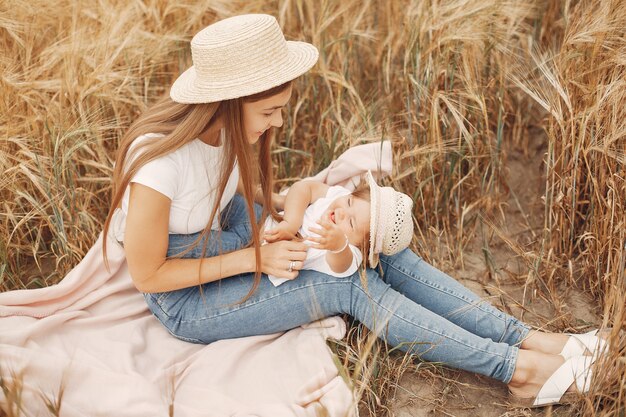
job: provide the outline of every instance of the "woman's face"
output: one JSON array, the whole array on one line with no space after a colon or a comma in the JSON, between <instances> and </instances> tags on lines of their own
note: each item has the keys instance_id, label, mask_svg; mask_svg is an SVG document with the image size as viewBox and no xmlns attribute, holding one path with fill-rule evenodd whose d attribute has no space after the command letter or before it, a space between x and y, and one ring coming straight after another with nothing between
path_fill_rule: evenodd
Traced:
<instances>
[{"instance_id":1,"label":"woman's face","mask_svg":"<svg viewBox=\"0 0 626 417\"><path fill-rule=\"evenodd\" d=\"M335 224L345 233L350 243L358 247L362 246L364 240L369 235L370 221L370 202L353 196L352 194L335 199L329 206L323 217Z\"/></svg>"},{"instance_id":2,"label":"woman's face","mask_svg":"<svg viewBox=\"0 0 626 417\"><path fill-rule=\"evenodd\" d=\"M244 127L249 143L253 144L257 142L262 134L271 127L279 127L283 125L282 110L288 102L291 96L292 90L291 85L282 92L270 97L254 102L243 102L243 111Z\"/></svg>"}]
</instances>

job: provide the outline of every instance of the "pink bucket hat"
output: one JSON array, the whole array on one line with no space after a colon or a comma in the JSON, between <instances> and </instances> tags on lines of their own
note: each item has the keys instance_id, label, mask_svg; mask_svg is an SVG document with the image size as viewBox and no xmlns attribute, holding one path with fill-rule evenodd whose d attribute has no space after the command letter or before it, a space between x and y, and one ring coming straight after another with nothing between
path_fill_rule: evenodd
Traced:
<instances>
[{"instance_id":1,"label":"pink bucket hat","mask_svg":"<svg viewBox=\"0 0 626 417\"><path fill-rule=\"evenodd\" d=\"M410 245L413 235L413 225L412 214L413 200L407 195L397 191L391 187L382 187L377 184L371 172L367 172L367 179L370 189L371 206L370 219L370 243L368 259L371 269L377 266L380 252L386 255L394 255Z\"/></svg>"}]
</instances>

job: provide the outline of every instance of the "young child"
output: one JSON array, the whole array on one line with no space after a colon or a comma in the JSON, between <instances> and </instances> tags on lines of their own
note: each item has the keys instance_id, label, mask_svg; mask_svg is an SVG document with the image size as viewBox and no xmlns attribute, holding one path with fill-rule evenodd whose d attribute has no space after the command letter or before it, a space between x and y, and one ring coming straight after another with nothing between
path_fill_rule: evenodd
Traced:
<instances>
[{"instance_id":1,"label":"young child","mask_svg":"<svg viewBox=\"0 0 626 417\"><path fill-rule=\"evenodd\" d=\"M349 276L356 272L363 259L363 254L367 252L370 267L375 267L378 263L378 254L394 255L409 246L413 235L412 209L413 203L410 197L389 187L380 187L368 170L367 181L352 192L342 186L329 186L320 182L305 180L294 183L288 192L284 204L283 219L279 224L270 217L265 224L264 240L269 243L299 237L311 243L307 256L301 269L310 269L339 277ZM277 286L288 279L269 276L273 284ZM293 261L290 270L296 265Z\"/></svg>"}]
</instances>

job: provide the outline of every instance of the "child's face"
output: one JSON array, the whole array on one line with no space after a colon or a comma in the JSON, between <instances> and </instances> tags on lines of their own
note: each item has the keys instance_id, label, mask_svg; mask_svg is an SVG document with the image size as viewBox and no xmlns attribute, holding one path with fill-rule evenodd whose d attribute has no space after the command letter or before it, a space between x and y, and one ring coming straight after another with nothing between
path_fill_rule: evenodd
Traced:
<instances>
[{"instance_id":1,"label":"child's face","mask_svg":"<svg viewBox=\"0 0 626 417\"><path fill-rule=\"evenodd\" d=\"M348 195L349 196L340 197L334 200L330 205L328 209L323 215L326 219L335 224L345 233L350 243L358 247L362 247L363 242L369 234L370 222L370 202Z\"/></svg>"}]
</instances>

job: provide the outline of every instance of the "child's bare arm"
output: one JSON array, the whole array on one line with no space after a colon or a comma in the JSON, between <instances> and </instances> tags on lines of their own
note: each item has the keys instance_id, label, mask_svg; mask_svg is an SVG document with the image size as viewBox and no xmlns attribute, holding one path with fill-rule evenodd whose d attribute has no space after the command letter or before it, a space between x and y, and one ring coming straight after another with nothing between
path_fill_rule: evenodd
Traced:
<instances>
[{"instance_id":1,"label":"child's bare arm","mask_svg":"<svg viewBox=\"0 0 626 417\"><path fill-rule=\"evenodd\" d=\"M345 245L343 249L338 254L327 250L326 256L326 260L329 265L334 272L338 273L342 273L348 270L348 268L352 265L353 259L353 255L352 251L349 246L350 245Z\"/></svg>"},{"instance_id":2,"label":"child's bare arm","mask_svg":"<svg viewBox=\"0 0 626 417\"><path fill-rule=\"evenodd\" d=\"M320 236L319 238L315 237L310 237L307 239L317 243L311 247L319 249L326 249L326 253L325 258L332 271L336 273L343 273L350 267L353 261L353 254L348 243L348 239L341 229L326 219L318 220L319 228L311 228L310 230Z\"/></svg>"}]
</instances>

